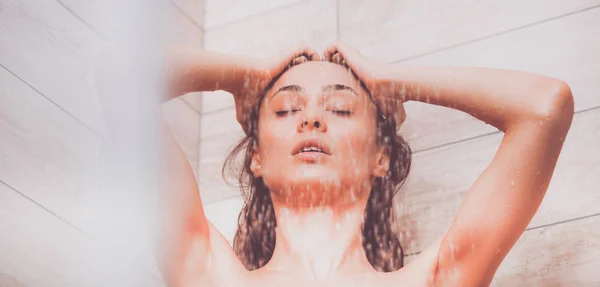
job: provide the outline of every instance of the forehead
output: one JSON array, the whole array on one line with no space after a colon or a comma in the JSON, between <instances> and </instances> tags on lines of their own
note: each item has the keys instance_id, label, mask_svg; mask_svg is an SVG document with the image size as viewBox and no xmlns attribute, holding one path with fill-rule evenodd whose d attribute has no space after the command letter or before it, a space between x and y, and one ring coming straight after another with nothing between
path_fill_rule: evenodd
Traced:
<instances>
[{"instance_id":1,"label":"forehead","mask_svg":"<svg viewBox=\"0 0 600 287\"><path fill-rule=\"evenodd\" d=\"M340 65L324 61L310 61L293 67L284 73L274 84L266 94L267 98L280 88L289 85L297 85L303 88L307 93L318 94L324 86L339 84L353 88L359 94L366 94L360 83L348 69Z\"/></svg>"}]
</instances>

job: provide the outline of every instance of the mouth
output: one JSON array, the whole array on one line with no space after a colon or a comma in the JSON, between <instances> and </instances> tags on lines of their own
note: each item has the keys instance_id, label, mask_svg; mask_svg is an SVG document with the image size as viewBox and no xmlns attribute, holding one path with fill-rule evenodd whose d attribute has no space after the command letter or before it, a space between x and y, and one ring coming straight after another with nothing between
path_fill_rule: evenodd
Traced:
<instances>
[{"instance_id":1,"label":"mouth","mask_svg":"<svg viewBox=\"0 0 600 287\"><path fill-rule=\"evenodd\" d=\"M309 139L301 141L297 144L292 153L292 155L314 154L318 154L331 155L328 146L324 142L317 139Z\"/></svg>"},{"instance_id":2,"label":"mouth","mask_svg":"<svg viewBox=\"0 0 600 287\"><path fill-rule=\"evenodd\" d=\"M306 153L310 152L325 153L322 150L317 147L307 147L302 149L298 152L301 153Z\"/></svg>"}]
</instances>

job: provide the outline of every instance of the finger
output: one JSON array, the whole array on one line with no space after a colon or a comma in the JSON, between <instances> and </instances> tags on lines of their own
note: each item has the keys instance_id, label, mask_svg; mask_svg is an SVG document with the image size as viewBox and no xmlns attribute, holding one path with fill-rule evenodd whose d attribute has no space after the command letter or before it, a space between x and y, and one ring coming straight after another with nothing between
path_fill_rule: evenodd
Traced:
<instances>
[{"instance_id":1,"label":"finger","mask_svg":"<svg viewBox=\"0 0 600 287\"><path fill-rule=\"evenodd\" d=\"M331 62L335 62L334 63L342 65L344 60L341 54L339 53L335 53L331 58Z\"/></svg>"},{"instance_id":2,"label":"finger","mask_svg":"<svg viewBox=\"0 0 600 287\"><path fill-rule=\"evenodd\" d=\"M331 61L333 55L337 53L337 48L336 44L333 44L325 49L322 61Z\"/></svg>"},{"instance_id":3,"label":"finger","mask_svg":"<svg viewBox=\"0 0 600 287\"><path fill-rule=\"evenodd\" d=\"M310 61L320 61L321 57L319 55L316 51L312 51L314 52L310 55Z\"/></svg>"},{"instance_id":4,"label":"finger","mask_svg":"<svg viewBox=\"0 0 600 287\"><path fill-rule=\"evenodd\" d=\"M305 45L301 45L290 51L289 50L286 57L288 60L288 62L292 62L295 59L301 56L303 56L308 60L315 60L319 59L319 55L315 49L309 46Z\"/></svg>"},{"instance_id":5,"label":"finger","mask_svg":"<svg viewBox=\"0 0 600 287\"><path fill-rule=\"evenodd\" d=\"M308 61L307 57L303 55L298 57L293 60L292 65L298 65Z\"/></svg>"},{"instance_id":6,"label":"finger","mask_svg":"<svg viewBox=\"0 0 600 287\"><path fill-rule=\"evenodd\" d=\"M307 59L310 60L320 60L320 57L317 51L317 50L312 47L308 46L306 46L303 54L307 55L308 56Z\"/></svg>"},{"instance_id":7,"label":"finger","mask_svg":"<svg viewBox=\"0 0 600 287\"><path fill-rule=\"evenodd\" d=\"M305 53L307 56L307 60L312 61L319 61L320 59L320 57L317 51L313 48L309 46L308 46L305 52Z\"/></svg>"},{"instance_id":8,"label":"finger","mask_svg":"<svg viewBox=\"0 0 600 287\"><path fill-rule=\"evenodd\" d=\"M276 65L277 68L271 72L274 74L278 74L282 72L285 68L289 68L289 67L300 63L295 62L297 58L303 56L307 60L318 60L319 58L318 54L315 49L306 45L302 45L295 48L284 51L279 54L276 59L277 64Z\"/></svg>"},{"instance_id":9,"label":"finger","mask_svg":"<svg viewBox=\"0 0 600 287\"><path fill-rule=\"evenodd\" d=\"M362 73L367 71L365 65L368 60L361 54L356 50L345 43L341 41L337 41L335 44L335 52L341 56L341 60L344 65L348 67L356 73L361 79L365 75Z\"/></svg>"},{"instance_id":10,"label":"finger","mask_svg":"<svg viewBox=\"0 0 600 287\"><path fill-rule=\"evenodd\" d=\"M340 53L345 56L360 57L362 57L362 54L361 54L355 49L346 43L342 41L338 40L335 44L336 51Z\"/></svg>"}]
</instances>

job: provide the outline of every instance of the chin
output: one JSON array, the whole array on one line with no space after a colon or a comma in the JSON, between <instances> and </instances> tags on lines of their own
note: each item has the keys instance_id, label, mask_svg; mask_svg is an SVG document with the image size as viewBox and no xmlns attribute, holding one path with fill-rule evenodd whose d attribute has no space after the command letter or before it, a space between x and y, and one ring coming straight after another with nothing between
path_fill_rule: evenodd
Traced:
<instances>
[{"instance_id":1,"label":"chin","mask_svg":"<svg viewBox=\"0 0 600 287\"><path fill-rule=\"evenodd\" d=\"M286 171L278 176L276 181L270 181L265 179L267 185L275 197L281 201L291 205L302 206L325 206L343 202L350 202L355 201L359 195L351 190L357 190L353 181L357 178L344 180L337 171L333 170L317 165L306 165L295 169L292 171Z\"/></svg>"},{"instance_id":2,"label":"chin","mask_svg":"<svg viewBox=\"0 0 600 287\"><path fill-rule=\"evenodd\" d=\"M316 166L306 166L300 167L286 174L286 176L281 177L284 182L286 190L294 191L296 193L315 193L332 192L333 190L337 190L341 188L342 184L339 174L335 171L315 165Z\"/></svg>"}]
</instances>

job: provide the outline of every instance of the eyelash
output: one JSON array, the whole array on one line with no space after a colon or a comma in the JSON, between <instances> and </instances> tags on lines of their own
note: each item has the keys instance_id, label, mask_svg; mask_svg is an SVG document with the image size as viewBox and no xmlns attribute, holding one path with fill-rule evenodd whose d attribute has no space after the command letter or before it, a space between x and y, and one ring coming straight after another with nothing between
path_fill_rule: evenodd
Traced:
<instances>
[{"instance_id":1,"label":"eyelash","mask_svg":"<svg viewBox=\"0 0 600 287\"><path fill-rule=\"evenodd\" d=\"M275 111L275 112L278 117L282 117L292 113L292 114L300 110L293 109L291 110L283 110ZM331 112L337 115L345 117L352 115L352 112L348 110L331 110Z\"/></svg>"},{"instance_id":2,"label":"eyelash","mask_svg":"<svg viewBox=\"0 0 600 287\"><path fill-rule=\"evenodd\" d=\"M278 117L280 117L288 115L289 113L293 113L292 114L300 110L294 109L290 110L283 110L277 111L275 112Z\"/></svg>"},{"instance_id":3,"label":"eyelash","mask_svg":"<svg viewBox=\"0 0 600 287\"><path fill-rule=\"evenodd\" d=\"M352 113L351 111L347 110L332 110L333 113L340 116L346 117L351 115Z\"/></svg>"}]
</instances>

